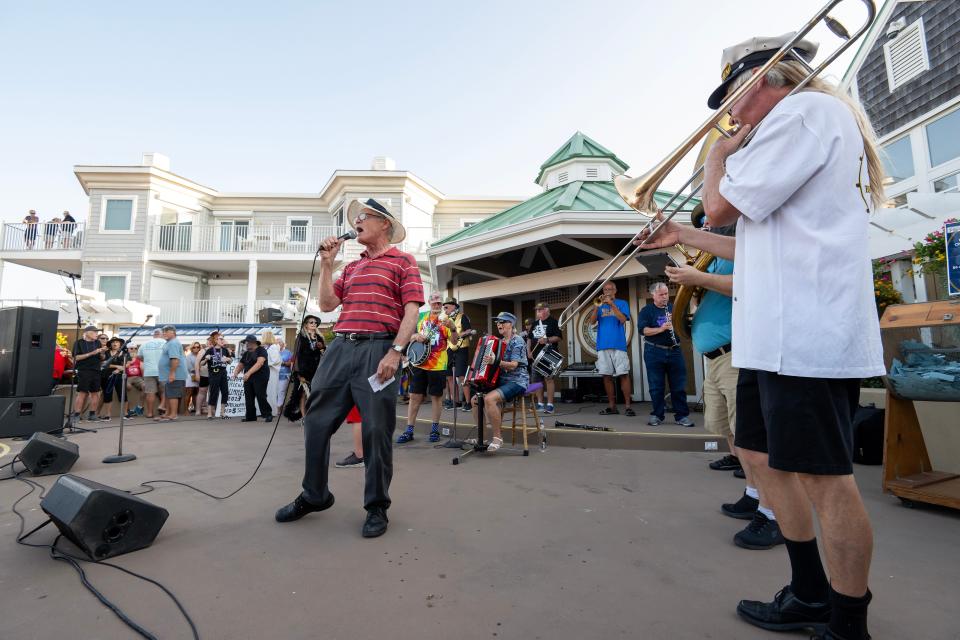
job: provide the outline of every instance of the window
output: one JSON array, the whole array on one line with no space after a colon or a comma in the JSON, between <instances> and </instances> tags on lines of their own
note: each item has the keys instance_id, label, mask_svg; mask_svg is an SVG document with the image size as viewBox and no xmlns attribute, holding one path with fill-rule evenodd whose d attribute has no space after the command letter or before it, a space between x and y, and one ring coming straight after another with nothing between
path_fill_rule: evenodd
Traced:
<instances>
[{"instance_id":1,"label":"window","mask_svg":"<svg viewBox=\"0 0 960 640\"><path fill-rule=\"evenodd\" d=\"M933 186L935 192L948 192L955 193L960 191L960 173L955 173L951 175L945 176L934 181Z\"/></svg>"},{"instance_id":2,"label":"window","mask_svg":"<svg viewBox=\"0 0 960 640\"><path fill-rule=\"evenodd\" d=\"M223 220L220 224L220 251L235 251L243 248L243 242L248 238L249 224L249 220Z\"/></svg>"},{"instance_id":3,"label":"window","mask_svg":"<svg viewBox=\"0 0 960 640\"><path fill-rule=\"evenodd\" d=\"M97 290L103 292L106 300L119 299L125 299L127 292L127 275L111 274L112 275L102 274L98 274L97 283Z\"/></svg>"},{"instance_id":4,"label":"window","mask_svg":"<svg viewBox=\"0 0 960 640\"><path fill-rule=\"evenodd\" d=\"M470 227L482 221L482 218L476 218L474 219L460 219L460 224L463 229ZM434 235L439 236L439 232Z\"/></svg>"},{"instance_id":5,"label":"window","mask_svg":"<svg viewBox=\"0 0 960 640\"><path fill-rule=\"evenodd\" d=\"M918 189L914 189L907 192L893 197L888 200L884 205L885 208L899 208L907 206L907 197L908 193L916 193Z\"/></svg>"},{"instance_id":6,"label":"window","mask_svg":"<svg viewBox=\"0 0 960 640\"><path fill-rule=\"evenodd\" d=\"M914 176L915 172L910 136L907 136L885 146L884 147L883 161L886 172L892 179L894 183Z\"/></svg>"},{"instance_id":7,"label":"window","mask_svg":"<svg viewBox=\"0 0 960 640\"><path fill-rule=\"evenodd\" d=\"M960 110L956 110L951 113L942 117L927 125L926 130L931 166L937 166L953 159L960 157Z\"/></svg>"},{"instance_id":8,"label":"window","mask_svg":"<svg viewBox=\"0 0 960 640\"><path fill-rule=\"evenodd\" d=\"M889 88L891 92L926 72L930 67L925 38L925 32L921 18L905 28L894 38L883 45Z\"/></svg>"},{"instance_id":9,"label":"window","mask_svg":"<svg viewBox=\"0 0 960 640\"><path fill-rule=\"evenodd\" d=\"M311 220L308 218L288 218L288 224L290 228L290 242L306 243L309 233L309 228L311 224Z\"/></svg>"},{"instance_id":10,"label":"window","mask_svg":"<svg viewBox=\"0 0 960 640\"><path fill-rule=\"evenodd\" d=\"M133 233L136 202L136 197L104 197L101 213L101 231L109 233Z\"/></svg>"}]
</instances>

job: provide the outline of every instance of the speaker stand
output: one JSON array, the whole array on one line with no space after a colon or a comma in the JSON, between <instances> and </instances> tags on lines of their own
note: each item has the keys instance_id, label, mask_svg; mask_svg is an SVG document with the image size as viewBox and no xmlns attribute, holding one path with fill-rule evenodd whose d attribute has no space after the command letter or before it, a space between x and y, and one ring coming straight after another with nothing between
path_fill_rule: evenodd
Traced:
<instances>
[{"instance_id":1,"label":"speaker stand","mask_svg":"<svg viewBox=\"0 0 960 640\"><path fill-rule=\"evenodd\" d=\"M78 380L78 374L76 366L76 354L74 351L73 373L72 371L70 391L67 409L67 415L62 427L50 433L54 434L64 436L80 433L97 433L96 429L78 427L76 423L80 418L80 414L74 415L74 403L75 391ZM76 340L82 339L82 322L77 291L77 281L75 275L70 273L71 285L70 290L73 294L75 303L77 335ZM65 273L61 271L61 275Z\"/></svg>"}]
</instances>

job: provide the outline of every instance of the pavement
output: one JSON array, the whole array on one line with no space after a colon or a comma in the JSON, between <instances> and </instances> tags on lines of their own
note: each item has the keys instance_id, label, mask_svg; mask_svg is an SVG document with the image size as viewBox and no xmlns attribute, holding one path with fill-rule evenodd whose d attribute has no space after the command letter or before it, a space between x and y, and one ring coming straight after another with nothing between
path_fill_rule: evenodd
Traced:
<instances>
[{"instance_id":1,"label":"pavement","mask_svg":"<svg viewBox=\"0 0 960 640\"><path fill-rule=\"evenodd\" d=\"M734 614L738 598L768 599L789 580L786 550L748 551L733 546L731 537L746 524L720 515L719 503L736 499L743 485L728 472L710 471L706 465L716 454L686 451L658 451L550 446L527 456L478 454L453 467L450 450L438 449L421 439L396 448L389 531L379 539L361 539L363 472L359 469L331 469L331 488L338 500L332 509L282 526L273 520L273 511L297 495L303 464L301 428L284 421L254 481L233 498L217 501L183 487L165 485L142 497L171 511L169 520L152 546L111 560L163 583L176 594L196 623L201 638L224 639L508 639L709 638L713 639L806 638L806 634L773 634L748 626ZM874 639L959 640L955 586L960 570L960 514L945 509L907 508L880 491L880 467L855 468L875 530L870 627ZM71 436L82 456L70 472L127 491L155 478L186 481L215 494L227 494L246 481L259 461L273 428L269 424L198 420L174 424L132 423L124 434L124 451L138 455L134 462L105 466L100 459L117 451L117 428ZM46 550L15 545L19 522L9 507L28 487L12 479L0 483L0 639L61 638L92 640L137 637L84 589L70 566L51 560ZM137 622L160 638L190 638L189 629L174 606L158 588L104 566L86 565L90 581ZM44 520L36 493L19 503L31 528ZM350 430L342 429L334 438L332 459L349 452ZM8 462L24 442L2 440L0 465ZM56 534L46 527L30 541L49 544ZM56 478L42 477L36 480L49 487Z\"/></svg>"}]
</instances>

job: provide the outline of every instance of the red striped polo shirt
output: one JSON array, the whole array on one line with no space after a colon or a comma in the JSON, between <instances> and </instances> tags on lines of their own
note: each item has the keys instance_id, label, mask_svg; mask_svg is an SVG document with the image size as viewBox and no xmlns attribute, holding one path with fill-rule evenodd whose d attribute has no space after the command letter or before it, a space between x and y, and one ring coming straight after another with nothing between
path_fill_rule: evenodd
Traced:
<instances>
[{"instance_id":1,"label":"red striped polo shirt","mask_svg":"<svg viewBox=\"0 0 960 640\"><path fill-rule=\"evenodd\" d=\"M396 333L399 329L405 305L413 301L419 306L424 303L423 287L418 266L412 255L391 247L387 252L374 258L370 258L367 251L362 252L360 259L348 264L334 284L334 293L342 302L341 314L334 328L335 332L385 332Z\"/></svg>"}]
</instances>

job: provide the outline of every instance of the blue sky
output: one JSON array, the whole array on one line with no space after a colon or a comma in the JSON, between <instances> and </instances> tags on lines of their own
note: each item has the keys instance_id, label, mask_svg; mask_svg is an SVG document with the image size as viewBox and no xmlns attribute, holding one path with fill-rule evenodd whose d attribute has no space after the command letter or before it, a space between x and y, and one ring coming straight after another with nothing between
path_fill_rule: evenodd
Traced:
<instances>
[{"instance_id":1,"label":"blue sky","mask_svg":"<svg viewBox=\"0 0 960 640\"><path fill-rule=\"evenodd\" d=\"M0 104L0 220L18 222L31 207L45 220L67 208L84 220L88 202L72 172L73 164L135 164L146 150L169 155L172 171L222 191L317 192L335 169L365 169L374 155L388 155L447 194L530 196L539 190L532 182L540 163L578 129L614 151L638 173L662 158L708 114L704 100L718 80L721 48L751 36L777 34L797 28L821 6L820 2L771 3L757 0L731 2L675 1L425 2L208 2L120 3L0 2L0 74L5 85ZM21 287L18 267L6 265L0 297L61 296L58 279L38 278L54 288Z\"/></svg>"}]
</instances>

